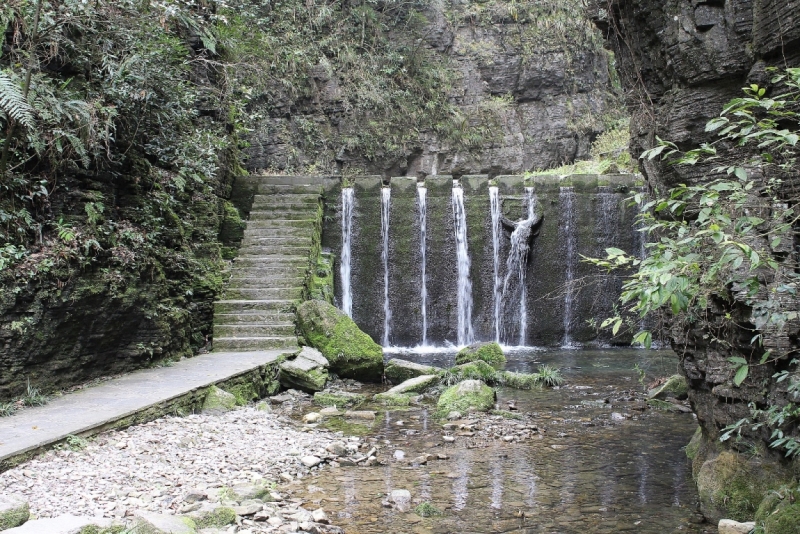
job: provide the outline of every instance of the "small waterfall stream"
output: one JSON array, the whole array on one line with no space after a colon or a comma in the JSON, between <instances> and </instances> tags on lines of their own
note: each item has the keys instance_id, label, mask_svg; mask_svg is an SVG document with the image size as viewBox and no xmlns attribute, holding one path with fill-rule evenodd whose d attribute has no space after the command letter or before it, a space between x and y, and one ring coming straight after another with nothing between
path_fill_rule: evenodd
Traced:
<instances>
[{"instance_id":1,"label":"small waterfall stream","mask_svg":"<svg viewBox=\"0 0 800 534\"><path fill-rule=\"evenodd\" d=\"M341 190L342 212L342 247L340 263L340 274L342 289L342 311L351 318L352 316L351 268L351 250L352 232L354 193L353 188L344 188Z\"/></svg>"},{"instance_id":2,"label":"small waterfall stream","mask_svg":"<svg viewBox=\"0 0 800 534\"><path fill-rule=\"evenodd\" d=\"M563 324L564 329L563 346L572 346L571 328L574 300L574 290L573 286L577 244L575 229L575 218L574 207L575 193L573 187L559 187L559 203L561 207L561 221L560 232L561 238L565 245L565 270Z\"/></svg>"},{"instance_id":3,"label":"small waterfall stream","mask_svg":"<svg viewBox=\"0 0 800 534\"><path fill-rule=\"evenodd\" d=\"M454 186L452 190L452 205L457 254L457 342L458 346L469 345L473 341L472 310L472 285L470 277L470 259L468 251L467 230L467 224L463 189L459 186Z\"/></svg>"},{"instance_id":4,"label":"small waterfall stream","mask_svg":"<svg viewBox=\"0 0 800 534\"><path fill-rule=\"evenodd\" d=\"M492 232L493 258L493 312L495 341L499 343L500 339L501 308L502 300L501 285L499 272L500 262L499 256L500 236L502 231L501 224L501 208L499 196L499 188L495 186L490 186L489 189Z\"/></svg>"},{"instance_id":5,"label":"small waterfall stream","mask_svg":"<svg viewBox=\"0 0 800 534\"><path fill-rule=\"evenodd\" d=\"M511 235L511 249L506 264L506 275L503 286L502 299L506 307L504 316L508 318L508 327L504 328L505 343L514 344L511 326L516 325L518 329L517 345L524 346L526 341L527 311L526 273L530 248L530 238L533 226L536 221L535 206L536 199L532 187L526 187L527 213L526 219L518 223Z\"/></svg>"},{"instance_id":6,"label":"small waterfall stream","mask_svg":"<svg viewBox=\"0 0 800 534\"><path fill-rule=\"evenodd\" d=\"M391 323L391 311L389 303L389 221L391 190L388 186L381 189L381 227L382 249L381 259L383 263L384 277L384 301L383 305L384 315L384 324L383 339L382 343L384 347L390 346L389 342Z\"/></svg>"},{"instance_id":7,"label":"small waterfall stream","mask_svg":"<svg viewBox=\"0 0 800 534\"><path fill-rule=\"evenodd\" d=\"M418 214L420 230L420 243L421 277L420 292L421 306L422 332L422 346L427 346L427 289L426 274L427 264L426 251L427 229L427 189L422 186L417 186L418 202Z\"/></svg>"}]
</instances>

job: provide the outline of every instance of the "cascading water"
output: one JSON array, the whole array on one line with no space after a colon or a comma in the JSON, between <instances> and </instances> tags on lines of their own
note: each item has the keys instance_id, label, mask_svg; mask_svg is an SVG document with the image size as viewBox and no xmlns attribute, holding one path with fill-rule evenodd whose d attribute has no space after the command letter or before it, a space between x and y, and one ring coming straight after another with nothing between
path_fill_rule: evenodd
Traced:
<instances>
[{"instance_id":1,"label":"cascading water","mask_svg":"<svg viewBox=\"0 0 800 534\"><path fill-rule=\"evenodd\" d=\"M465 210L463 189L459 186L454 186L452 190L452 205L457 254L457 342L459 346L467 345L473 342L472 311L472 286L470 278L470 260L468 251L466 214Z\"/></svg>"},{"instance_id":2,"label":"cascading water","mask_svg":"<svg viewBox=\"0 0 800 534\"><path fill-rule=\"evenodd\" d=\"M341 192L342 210L342 248L340 262L340 274L342 289L342 310L347 316L352 317L351 269L351 252L352 226L354 199L354 192L353 188L343 188Z\"/></svg>"},{"instance_id":3,"label":"cascading water","mask_svg":"<svg viewBox=\"0 0 800 534\"><path fill-rule=\"evenodd\" d=\"M565 263L564 308L563 325L564 331L563 346L572 346L571 327L574 299L573 283L577 244L576 239L574 205L575 193L573 187L559 187L559 201L561 209L560 239L566 246Z\"/></svg>"},{"instance_id":4,"label":"cascading water","mask_svg":"<svg viewBox=\"0 0 800 534\"><path fill-rule=\"evenodd\" d=\"M427 265L426 256L427 222L427 188L420 186L417 187L418 199L418 217L420 229L420 247L421 269L421 288L420 292L421 302L422 332L422 346L427 346L427 295L426 272Z\"/></svg>"},{"instance_id":5,"label":"cascading water","mask_svg":"<svg viewBox=\"0 0 800 534\"><path fill-rule=\"evenodd\" d=\"M493 256L493 271L494 323L495 341L499 343L500 339L501 307L502 302L501 285L499 271L500 262L499 255L499 251L501 228L501 208L499 196L499 188L495 186L490 186L489 190L492 232Z\"/></svg>"},{"instance_id":6,"label":"cascading water","mask_svg":"<svg viewBox=\"0 0 800 534\"><path fill-rule=\"evenodd\" d=\"M384 347L390 346L389 344L391 321L391 312L389 304L389 225L389 221L391 190L388 186L381 189L381 218L382 258L384 274L384 302L383 306L384 312L384 330L382 343Z\"/></svg>"},{"instance_id":7,"label":"cascading water","mask_svg":"<svg viewBox=\"0 0 800 534\"><path fill-rule=\"evenodd\" d=\"M533 227L537 221L535 210L535 196L532 187L526 187L527 207L527 215L526 219L518 223L511 235L511 250L506 263L506 275L503 286L502 299L506 304L504 316L509 319L508 324L518 326L518 338L517 345L524 346L526 342L527 312L527 302L526 280L527 263L530 246L530 238ZM511 338L513 333L510 328L504 328L504 336L507 343L512 344Z\"/></svg>"}]
</instances>

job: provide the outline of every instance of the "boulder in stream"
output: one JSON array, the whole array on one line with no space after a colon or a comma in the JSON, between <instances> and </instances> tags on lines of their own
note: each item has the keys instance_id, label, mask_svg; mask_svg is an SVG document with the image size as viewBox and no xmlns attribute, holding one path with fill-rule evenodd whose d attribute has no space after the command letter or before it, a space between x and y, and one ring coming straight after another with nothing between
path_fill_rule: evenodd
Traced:
<instances>
[{"instance_id":1,"label":"boulder in stream","mask_svg":"<svg viewBox=\"0 0 800 534\"><path fill-rule=\"evenodd\" d=\"M480 342L467 346L460 350L456 356L455 364L460 364L477 361L483 361L493 366L498 367L506 363L506 358L499 344L495 342Z\"/></svg>"},{"instance_id":2,"label":"boulder in stream","mask_svg":"<svg viewBox=\"0 0 800 534\"><path fill-rule=\"evenodd\" d=\"M688 385L686 379L680 375L673 375L667 379L664 383L654 388L649 390L648 395L651 399L666 400L672 398L680 400L688 398Z\"/></svg>"},{"instance_id":3,"label":"boulder in stream","mask_svg":"<svg viewBox=\"0 0 800 534\"><path fill-rule=\"evenodd\" d=\"M385 393L392 394L420 393L433 386L437 383L439 379L437 375L421 375L407 380L390 389Z\"/></svg>"},{"instance_id":4,"label":"boulder in stream","mask_svg":"<svg viewBox=\"0 0 800 534\"><path fill-rule=\"evenodd\" d=\"M212 414L220 414L234 409L236 405L236 399L234 395L215 386L211 386L206 394L202 407L202 412Z\"/></svg>"},{"instance_id":5,"label":"boulder in stream","mask_svg":"<svg viewBox=\"0 0 800 534\"><path fill-rule=\"evenodd\" d=\"M297 321L299 330L307 344L319 350L330 363L330 369L341 377L354 379L366 382L380 382L384 369L382 348L365 333L361 331L353 320L334 306L324 301L306 301L297 306Z\"/></svg>"},{"instance_id":6,"label":"boulder in stream","mask_svg":"<svg viewBox=\"0 0 800 534\"><path fill-rule=\"evenodd\" d=\"M394 384L398 384L409 379L424 375L434 375L444 370L437 367L425 365L397 358L392 358L386 364L384 373L387 379Z\"/></svg>"},{"instance_id":7,"label":"boulder in stream","mask_svg":"<svg viewBox=\"0 0 800 534\"><path fill-rule=\"evenodd\" d=\"M295 388L309 392L315 392L323 390L327 382L329 374L328 369L329 363L319 350L310 347L304 347L294 359L283 362L280 367L280 384L287 388Z\"/></svg>"},{"instance_id":8,"label":"boulder in stream","mask_svg":"<svg viewBox=\"0 0 800 534\"><path fill-rule=\"evenodd\" d=\"M479 380L466 380L449 388L442 393L437 404L437 410L440 415L445 416L450 413L456 411L465 413L471 411L487 411L493 408L496 398L496 394L494 390Z\"/></svg>"}]
</instances>

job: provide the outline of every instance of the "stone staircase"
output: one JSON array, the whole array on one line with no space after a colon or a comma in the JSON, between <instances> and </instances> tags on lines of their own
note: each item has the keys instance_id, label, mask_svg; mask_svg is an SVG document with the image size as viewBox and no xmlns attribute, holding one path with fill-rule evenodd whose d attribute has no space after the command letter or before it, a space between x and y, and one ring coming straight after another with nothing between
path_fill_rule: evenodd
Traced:
<instances>
[{"instance_id":1,"label":"stone staircase","mask_svg":"<svg viewBox=\"0 0 800 534\"><path fill-rule=\"evenodd\" d=\"M256 178L252 206L238 257L234 260L230 279L221 300L215 302L213 348L215 352L252 351L275 349L292 349L297 347L294 322L294 307L302 297L312 258L318 250L318 240L321 229L321 186L286 184L284 179L267 177Z\"/></svg>"}]
</instances>

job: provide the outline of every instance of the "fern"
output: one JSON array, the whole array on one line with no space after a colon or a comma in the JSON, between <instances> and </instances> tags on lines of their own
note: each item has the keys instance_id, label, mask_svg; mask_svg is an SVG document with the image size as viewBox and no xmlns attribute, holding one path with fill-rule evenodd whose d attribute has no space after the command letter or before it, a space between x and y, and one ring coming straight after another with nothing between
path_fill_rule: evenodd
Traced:
<instances>
[{"instance_id":1,"label":"fern","mask_svg":"<svg viewBox=\"0 0 800 534\"><path fill-rule=\"evenodd\" d=\"M0 71L0 112L21 124L27 128L32 129L34 125L34 119L33 110L14 81L7 73Z\"/></svg>"}]
</instances>

